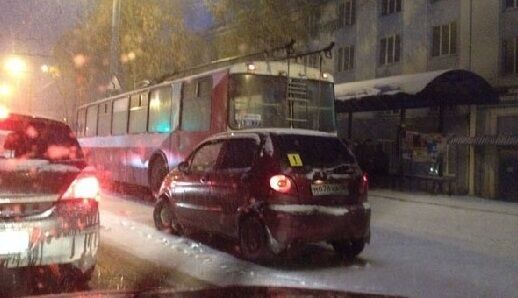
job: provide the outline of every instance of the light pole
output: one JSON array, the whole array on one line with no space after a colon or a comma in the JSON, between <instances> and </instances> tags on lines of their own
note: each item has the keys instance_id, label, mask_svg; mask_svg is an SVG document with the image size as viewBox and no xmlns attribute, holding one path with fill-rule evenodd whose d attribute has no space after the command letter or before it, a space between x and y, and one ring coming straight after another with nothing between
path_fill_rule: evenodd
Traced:
<instances>
[{"instance_id":1,"label":"light pole","mask_svg":"<svg viewBox=\"0 0 518 298\"><path fill-rule=\"evenodd\" d=\"M112 76L118 77L119 73L119 33L121 0L113 0L112 7L112 14L111 41L111 45L110 50L111 48L110 70Z\"/></svg>"}]
</instances>

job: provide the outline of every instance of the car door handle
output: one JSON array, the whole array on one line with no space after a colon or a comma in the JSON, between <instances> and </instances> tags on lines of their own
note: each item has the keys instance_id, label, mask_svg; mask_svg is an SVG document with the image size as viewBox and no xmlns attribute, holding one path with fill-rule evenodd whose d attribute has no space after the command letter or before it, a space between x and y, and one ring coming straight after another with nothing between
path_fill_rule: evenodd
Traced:
<instances>
[{"instance_id":1,"label":"car door handle","mask_svg":"<svg viewBox=\"0 0 518 298\"><path fill-rule=\"evenodd\" d=\"M208 177L207 176L203 176L200 178L200 182L205 184L206 183L208 182Z\"/></svg>"}]
</instances>

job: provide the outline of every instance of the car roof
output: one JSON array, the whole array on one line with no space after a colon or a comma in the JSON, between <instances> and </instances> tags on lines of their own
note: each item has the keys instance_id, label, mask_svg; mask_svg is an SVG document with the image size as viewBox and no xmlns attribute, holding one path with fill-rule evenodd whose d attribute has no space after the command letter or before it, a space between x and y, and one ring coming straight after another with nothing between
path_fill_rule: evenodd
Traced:
<instances>
[{"instance_id":1,"label":"car roof","mask_svg":"<svg viewBox=\"0 0 518 298\"><path fill-rule=\"evenodd\" d=\"M61 122L61 121L43 117L26 115L22 114L11 113L5 118L0 118L0 121L28 121L34 123L40 123L54 125L65 127L70 129L68 125L65 123Z\"/></svg>"}]
</instances>

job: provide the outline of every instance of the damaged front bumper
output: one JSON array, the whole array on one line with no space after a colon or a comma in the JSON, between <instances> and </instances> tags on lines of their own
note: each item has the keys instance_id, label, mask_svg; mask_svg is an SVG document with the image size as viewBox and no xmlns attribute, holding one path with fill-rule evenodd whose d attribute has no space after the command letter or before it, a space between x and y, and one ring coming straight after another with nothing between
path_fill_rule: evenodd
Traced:
<instances>
[{"instance_id":1,"label":"damaged front bumper","mask_svg":"<svg viewBox=\"0 0 518 298\"><path fill-rule=\"evenodd\" d=\"M99 214L96 202L77 202L79 203L58 205L40 215L13 221L0 221L0 267L9 268L69 264L84 272L95 266L99 242Z\"/></svg>"}]
</instances>

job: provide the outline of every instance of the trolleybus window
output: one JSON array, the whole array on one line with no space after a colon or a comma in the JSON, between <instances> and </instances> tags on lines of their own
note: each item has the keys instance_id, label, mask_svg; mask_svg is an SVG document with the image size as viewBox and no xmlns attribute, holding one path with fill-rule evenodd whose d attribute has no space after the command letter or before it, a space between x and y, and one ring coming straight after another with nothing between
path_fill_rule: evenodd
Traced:
<instances>
[{"instance_id":1,"label":"trolleybus window","mask_svg":"<svg viewBox=\"0 0 518 298\"><path fill-rule=\"evenodd\" d=\"M86 125L85 134L87 137L96 136L97 132L98 109L98 105L92 105L87 108L86 117Z\"/></svg>"},{"instance_id":2,"label":"trolleybus window","mask_svg":"<svg viewBox=\"0 0 518 298\"><path fill-rule=\"evenodd\" d=\"M290 80L290 89L288 99L286 95L288 88L286 76L273 76L242 74L232 75L230 87L229 122L230 127L234 129L240 129L258 127L295 127L330 132L335 131L334 116L334 98L333 84L314 80Z\"/></svg>"},{"instance_id":3,"label":"trolleybus window","mask_svg":"<svg viewBox=\"0 0 518 298\"><path fill-rule=\"evenodd\" d=\"M106 136L110 135L111 129L112 108L111 103L110 101L99 104L99 110L98 131L98 135L101 136Z\"/></svg>"},{"instance_id":4,"label":"trolleybus window","mask_svg":"<svg viewBox=\"0 0 518 298\"><path fill-rule=\"evenodd\" d=\"M164 87L152 90L150 94L149 113L149 132L155 132L164 133L172 131L171 124L172 96L172 91L171 86Z\"/></svg>"},{"instance_id":5,"label":"trolleybus window","mask_svg":"<svg viewBox=\"0 0 518 298\"><path fill-rule=\"evenodd\" d=\"M182 110L182 117L181 128L185 131L209 131L211 119L211 101L212 77L204 78L183 83Z\"/></svg>"},{"instance_id":6,"label":"trolleybus window","mask_svg":"<svg viewBox=\"0 0 518 298\"><path fill-rule=\"evenodd\" d=\"M146 132L147 128L148 104L148 97L147 93L142 93L140 94L132 95L130 98L130 102L129 125L129 133L141 133Z\"/></svg>"},{"instance_id":7,"label":"trolleybus window","mask_svg":"<svg viewBox=\"0 0 518 298\"><path fill-rule=\"evenodd\" d=\"M86 109L84 108L80 109L79 108L77 115L77 133L78 137L83 137L84 135L86 115Z\"/></svg>"},{"instance_id":8,"label":"trolleybus window","mask_svg":"<svg viewBox=\"0 0 518 298\"><path fill-rule=\"evenodd\" d=\"M307 95L306 101L293 101L293 116L294 120L293 125L294 127L314 130L326 131L330 132L335 130L334 111L334 90L331 84L324 82L308 80L303 83L307 86L305 87Z\"/></svg>"},{"instance_id":9,"label":"trolleybus window","mask_svg":"<svg viewBox=\"0 0 518 298\"><path fill-rule=\"evenodd\" d=\"M127 132L128 118L128 107L129 101L128 97L123 97L125 98L120 98L113 101L113 106L112 129L112 135L118 135L124 134Z\"/></svg>"},{"instance_id":10,"label":"trolleybus window","mask_svg":"<svg viewBox=\"0 0 518 298\"><path fill-rule=\"evenodd\" d=\"M230 91L231 100L230 105L229 121L230 127L236 129L256 127L284 127L288 126L285 109L286 77L276 76L238 75L234 75L231 80Z\"/></svg>"}]
</instances>

